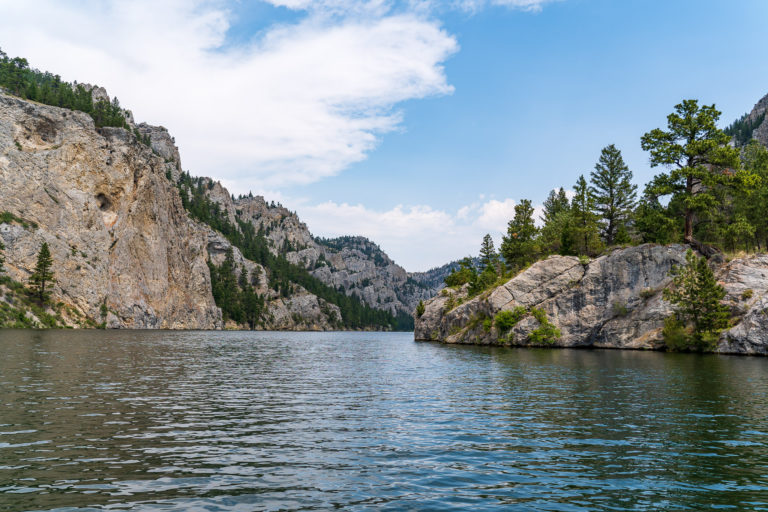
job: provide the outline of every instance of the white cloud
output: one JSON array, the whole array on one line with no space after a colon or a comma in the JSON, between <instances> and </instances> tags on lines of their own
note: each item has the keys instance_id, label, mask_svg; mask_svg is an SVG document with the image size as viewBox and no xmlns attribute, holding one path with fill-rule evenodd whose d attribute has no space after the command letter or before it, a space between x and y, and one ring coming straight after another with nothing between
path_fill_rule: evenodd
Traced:
<instances>
[{"instance_id":1,"label":"white cloud","mask_svg":"<svg viewBox=\"0 0 768 512\"><path fill-rule=\"evenodd\" d=\"M236 184L236 192L247 191L255 181L263 189L310 183L336 174L374 149L382 135L400 127L404 115L395 108L403 101L453 93L441 65L459 48L455 38L442 29L434 14L451 8L478 9L494 5L535 11L549 0L262 0L298 12L295 22L268 26L252 44L225 47L227 33L235 15L226 0L135 0L127 3L119 0L30 0L23 2L0 0L0 42L8 54L26 56L36 67L60 73L65 79L99 83L134 111L136 119L167 126L180 147L184 165L194 173L214 176Z\"/></svg>"},{"instance_id":2,"label":"white cloud","mask_svg":"<svg viewBox=\"0 0 768 512\"><path fill-rule=\"evenodd\" d=\"M329 201L318 205L300 207L297 212L314 234L329 237L345 235L363 235L376 242L399 264L411 271L425 270L465 256L478 254L483 235L490 232L498 245L509 221L514 214L514 201L510 199L492 200L461 207L455 213L434 209L425 205L406 207L398 205L388 210L373 210L360 204L354 205Z\"/></svg>"},{"instance_id":3,"label":"white cloud","mask_svg":"<svg viewBox=\"0 0 768 512\"><path fill-rule=\"evenodd\" d=\"M376 8L377 1L367 2L371 10L353 16L330 20L309 14L293 24L269 27L255 43L236 47L223 47L232 15L224 3L203 1L63 2L56 0L31 0L23 3L0 0L2 44L9 54L26 56L36 67L60 72L65 79L99 83L134 111L136 119L165 125L177 139L184 165L195 174L215 176L239 185L235 192L248 190L248 181L272 188L298 183L309 183L335 174L352 163L360 161L376 146L380 135L398 128L403 115L394 108L402 101L452 93L441 64L458 48L456 41L435 22L406 12L388 13ZM310 5L304 0L285 0L280 3L298 8ZM328 0L320 3L329 6L346 2Z\"/></svg>"},{"instance_id":4,"label":"white cloud","mask_svg":"<svg viewBox=\"0 0 768 512\"><path fill-rule=\"evenodd\" d=\"M505 231L507 225L510 219L514 218L514 210L515 202L511 199L506 199L503 201L494 200L492 199L481 206L479 216L475 222L479 227L495 231Z\"/></svg>"}]
</instances>

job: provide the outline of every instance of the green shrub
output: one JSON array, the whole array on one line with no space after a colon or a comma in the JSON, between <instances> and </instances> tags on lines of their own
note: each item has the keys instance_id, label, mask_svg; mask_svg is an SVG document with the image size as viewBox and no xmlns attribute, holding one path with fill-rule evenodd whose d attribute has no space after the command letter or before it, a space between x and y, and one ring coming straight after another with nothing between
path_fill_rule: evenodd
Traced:
<instances>
[{"instance_id":1,"label":"green shrub","mask_svg":"<svg viewBox=\"0 0 768 512\"><path fill-rule=\"evenodd\" d=\"M544 324L541 324L538 328L533 330L529 335L528 340L531 344L538 345L550 345L557 341L561 336L561 332L552 324L548 322Z\"/></svg>"},{"instance_id":2,"label":"green shrub","mask_svg":"<svg viewBox=\"0 0 768 512\"><path fill-rule=\"evenodd\" d=\"M420 300L417 306L416 310L416 314L419 318L424 314L425 310L425 305L423 301L424 300Z\"/></svg>"},{"instance_id":3,"label":"green shrub","mask_svg":"<svg viewBox=\"0 0 768 512\"><path fill-rule=\"evenodd\" d=\"M582 255L578 257L580 264L584 265L582 266L587 266L591 261L590 257L585 255Z\"/></svg>"},{"instance_id":4,"label":"green shrub","mask_svg":"<svg viewBox=\"0 0 768 512\"><path fill-rule=\"evenodd\" d=\"M643 299L648 299L654 296L657 292L655 289L651 288L644 288L640 293L640 297Z\"/></svg>"},{"instance_id":5,"label":"green shrub","mask_svg":"<svg viewBox=\"0 0 768 512\"><path fill-rule=\"evenodd\" d=\"M539 323L539 327L530 332L528 339L529 343L536 345L548 345L553 343L559 339L561 335L560 330L555 327L555 325L550 322L544 310L537 308L531 308L530 312Z\"/></svg>"},{"instance_id":6,"label":"green shrub","mask_svg":"<svg viewBox=\"0 0 768 512\"><path fill-rule=\"evenodd\" d=\"M612 307L614 317L624 317L628 315L629 311L627 307L624 303L618 301L614 301Z\"/></svg>"},{"instance_id":7,"label":"green shrub","mask_svg":"<svg viewBox=\"0 0 768 512\"><path fill-rule=\"evenodd\" d=\"M491 318L487 317L483 320L483 329L486 333L490 332L493 324L493 320Z\"/></svg>"},{"instance_id":8,"label":"green shrub","mask_svg":"<svg viewBox=\"0 0 768 512\"><path fill-rule=\"evenodd\" d=\"M502 334L507 332L513 328L528 312L526 308L522 306L518 306L511 310L499 311L494 318L494 322L497 329Z\"/></svg>"},{"instance_id":9,"label":"green shrub","mask_svg":"<svg viewBox=\"0 0 768 512\"><path fill-rule=\"evenodd\" d=\"M672 316L665 319L662 332L663 338L668 349L672 351L680 351L687 350L690 346L690 335L680 321L673 316Z\"/></svg>"},{"instance_id":10,"label":"green shrub","mask_svg":"<svg viewBox=\"0 0 768 512\"><path fill-rule=\"evenodd\" d=\"M530 312L539 323L542 324L548 323L548 319L544 310L537 308L531 308Z\"/></svg>"},{"instance_id":11,"label":"green shrub","mask_svg":"<svg viewBox=\"0 0 768 512\"><path fill-rule=\"evenodd\" d=\"M751 299L753 296L753 290L751 289L746 289L741 295L741 300L745 301Z\"/></svg>"}]
</instances>

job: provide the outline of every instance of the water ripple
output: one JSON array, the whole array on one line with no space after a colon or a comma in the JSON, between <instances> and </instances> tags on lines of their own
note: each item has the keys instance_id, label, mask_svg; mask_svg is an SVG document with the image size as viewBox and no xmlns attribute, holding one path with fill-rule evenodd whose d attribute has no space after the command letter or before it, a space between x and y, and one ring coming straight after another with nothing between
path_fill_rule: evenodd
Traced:
<instances>
[{"instance_id":1,"label":"water ripple","mask_svg":"<svg viewBox=\"0 0 768 512\"><path fill-rule=\"evenodd\" d=\"M768 510L768 359L611 351L532 350L414 344L411 334L345 333L63 332L0 331L0 510L86 511L91 510L177 511L262 510L509 510L518 511Z\"/></svg>"}]
</instances>

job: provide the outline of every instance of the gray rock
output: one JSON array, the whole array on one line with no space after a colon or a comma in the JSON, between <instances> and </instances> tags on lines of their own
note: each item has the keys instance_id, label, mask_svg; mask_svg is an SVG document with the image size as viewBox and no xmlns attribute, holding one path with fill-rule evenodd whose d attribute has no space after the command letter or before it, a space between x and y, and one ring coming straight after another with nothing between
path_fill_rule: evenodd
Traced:
<instances>
[{"instance_id":1,"label":"gray rock","mask_svg":"<svg viewBox=\"0 0 768 512\"><path fill-rule=\"evenodd\" d=\"M125 130L118 128L95 130L92 119L87 114L29 102L5 95L0 95L0 210L8 211L37 225L26 229L17 224L0 225L0 233L6 246L7 267L10 275L20 281L26 281L34 267L38 250L43 241L48 242L53 256L56 281L53 291L55 299L93 319L100 319L100 305L105 302L113 313L109 320L110 327L151 328L215 328L221 326L221 317L211 295L204 234L186 215L178 195L165 177L164 161Z\"/></svg>"}]
</instances>

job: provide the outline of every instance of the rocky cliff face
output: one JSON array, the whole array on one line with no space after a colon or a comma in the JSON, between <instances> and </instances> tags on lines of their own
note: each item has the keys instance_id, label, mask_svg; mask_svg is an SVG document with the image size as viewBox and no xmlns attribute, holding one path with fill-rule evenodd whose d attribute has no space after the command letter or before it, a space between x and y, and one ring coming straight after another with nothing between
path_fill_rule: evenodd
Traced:
<instances>
[{"instance_id":1,"label":"rocky cliff face","mask_svg":"<svg viewBox=\"0 0 768 512\"><path fill-rule=\"evenodd\" d=\"M648 244L617 251L583 265L576 257L552 256L535 264L500 287L468 300L465 290L446 290L427 303L424 314L416 320L415 339L454 343L494 344L527 346L536 343L532 334L546 322L560 330L560 337L539 344L561 347L587 346L613 348L658 349L665 347L661 332L664 320L673 313L672 307L661 298L661 291L670 283L669 270L675 265L684 263L687 248L681 245L661 246ZM723 333L716 349L723 353L765 353L768 346L768 256L756 256L734 261L719 268L718 275L728 294L727 299L737 319L734 327ZM501 311L516 311L520 316L508 332L501 332L492 319Z\"/></svg>"},{"instance_id":2,"label":"rocky cliff face","mask_svg":"<svg viewBox=\"0 0 768 512\"><path fill-rule=\"evenodd\" d=\"M110 327L155 328L216 328L221 326L221 315L213 300L206 260L206 233L187 217L175 190L166 177L167 161L135 138L129 131L117 128L96 129L88 114L41 105L0 94L0 211L6 211L37 226L15 222L0 224L0 236L6 248L6 266L11 277L19 281L26 281L35 265L36 255L43 241L48 242L53 256L56 279L53 297L79 315L105 322Z\"/></svg>"},{"instance_id":3,"label":"rocky cliff face","mask_svg":"<svg viewBox=\"0 0 768 512\"><path fill-rule=\"evenodd\" d=\"M768 95L766 95L756 103L752 110L742 119L740 121L743 123L748 123L752 128L751 138L755 139L763 145L768 147L768 119L766 115L768 112Z\"/></svg>"},{"instance_id":4,"label":"rocky cliff face","mask_svg":"<svg viewBox=\"0 0 768 512\"><path fill-rule=\"evenodd\" d=\"M427 300L443 287L442 279L450 270L410 274L394 262L374 243L363 237L344 237L328 240L315 239L305 223L301 222L297 215L279 204L269 203L261 196L237 198L233 200L229 192L217 182L207 181L204 188L209 199L217 203L234 225L237 219L252 223L257 230L264 230L272 254L283 254L290 263L303 266L324 283L338 289L343 289L347 295L355 296L371 307L387 311L394 315L399 313L411 315L420 300Z\"/></svg>"}]
</instances>

